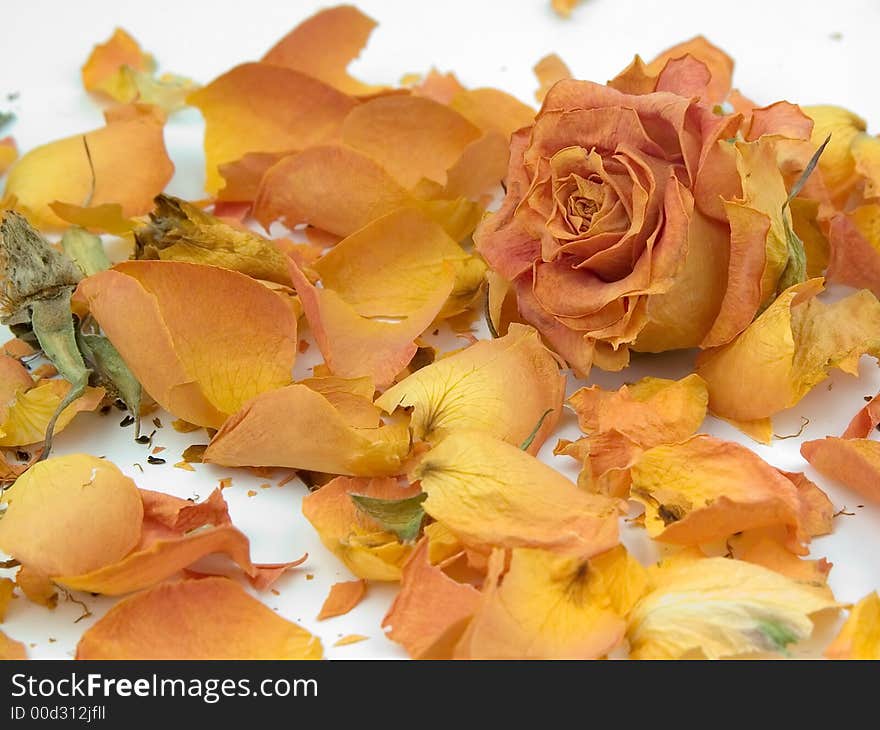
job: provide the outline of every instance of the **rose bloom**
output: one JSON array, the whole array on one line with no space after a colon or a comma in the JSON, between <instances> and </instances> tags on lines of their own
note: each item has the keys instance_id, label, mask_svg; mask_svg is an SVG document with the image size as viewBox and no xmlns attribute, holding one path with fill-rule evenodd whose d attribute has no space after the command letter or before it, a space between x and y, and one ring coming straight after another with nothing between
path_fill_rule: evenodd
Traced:
<instances>
[{"instance_id":1,"label":"rose bloom","mask_svg":"<svg viewBox=\"0 0 880 730\"><path fill-rule=\"evenodd\" d=\"M789 260L792 244L786 228L807 228L815 208L785 205L787 191L802 172L817 146L811 142L812 120L787 101L759 109L730 88L732 59L700 37L666 52L648 65L639 59L607 85L569 79L552 86L532 126L517 131L512 137L506 196L499 210L485 219L475 234L478 249L495 272L511 283L522 318L539 329L549 344L582 376L594 365L616 371L628 365L630 349L649 352L722 345L743 330L790 278ZM814 194L818 181L806 186L802 195Z\"/></svg>"}]
</instances>

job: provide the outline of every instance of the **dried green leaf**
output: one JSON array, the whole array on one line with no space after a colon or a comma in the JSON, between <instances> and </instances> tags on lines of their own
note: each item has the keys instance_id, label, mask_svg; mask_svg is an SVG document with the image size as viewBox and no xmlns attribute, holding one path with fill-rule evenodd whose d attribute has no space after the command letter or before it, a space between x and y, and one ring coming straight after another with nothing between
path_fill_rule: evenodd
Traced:
<instances>
[{"instance_id":1,"label":"dried green leaf","mask_svg":"<svg viewBox=\"0 0 880 730\"><path fill-rule=\"evenodd\" d=\"M356 507L380 524L383 529L396 535L401 541L406 542L415 540L419 534L425 513L421 505L428 496L424 492L410 497L397 500L376 498L363 495L351 494L350 496Z\"/></svg>"}]
</instances>

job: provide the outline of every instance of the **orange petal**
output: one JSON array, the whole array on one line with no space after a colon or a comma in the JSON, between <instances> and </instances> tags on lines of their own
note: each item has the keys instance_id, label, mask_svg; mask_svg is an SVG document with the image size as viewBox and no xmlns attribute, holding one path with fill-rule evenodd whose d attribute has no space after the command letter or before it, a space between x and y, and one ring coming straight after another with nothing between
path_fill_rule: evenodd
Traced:
<instances>
[{"instance_id":1,"label":"orange petal","mask_svg":"<svg viewBox=\"0 0 880 730\"><path fill-rule=\"evenodd\" d=\"M533 123L536 111L513 96L494 88L479 88L459 91L451 100L450 106L473 124L485 132L495 131L501 134L508 141L514 132Z\"/></svg>"},{"instance_id":2,"label":"orange petal","mask_svg":"<svg viewBox=\"0 0 880 730\"><path fill-rule=\"evenodd\" d=\"M50 421L72 386L66 380L43 380L26 391L19 392L13 401L9 403L4 419L0 424L0 446L8 447L35 444L43 441ZM54 427L54 433L58 434L68 425L78 413L97 409L105 396L104 388L87 387L85 393L70 404L60 413Z\"/></svg>"},{"instance_id":3,"label":"orange petal","mask_svg":"<svg viewBox=\"0 0 880 730\"><path fill-rule=\"evenodd\" d=\"M785 547L786 536L784 531L777 528L762 528L754 530L748 530L728 538L727 544L733 558L756 564L782 574L799 582L817 585L826 583L832 565L826 559L812 560L805 560L794 555Z\"/></svg>"},{"instance_id":4,"label":"orange petal","mask_svg":"<svg viewBox=\"0 0 880 730\"><path fill-rule=\"evenodd\" d=\"M342 561L358 577L370 580L395 581L400 579L402 567L413 548L400 542L394 534L384 531L378 523L356 507L350 496L355 494L382 499L402 499L419 493L419 486L403 486L395 479L388 478L374 479L337 477L303 499L302 512L319 534L322 543Z\"/></svg>"},{"instance_id":5,"label":"orange petal","mask_svg":"<svg viewBox=\"0 0 880 730\"><path fill-rule=\"evenodd\" d=\"M447 436L423 456L410 475L411 481L419 481L428 498L422 505L427 513L444 524L466 545L488 553L487 547L534 547L585 558L613 547L618 541L618 501L581 491L560 473L518 448L483 432L458 431Z\"/></svg>"},{"instance_id":6,"label":"orange petal","mask_svg":"<svg viewBox=\"0 0 880 730\"><path fill-rule=\"evenodd\" d=\"M118 102L126 103L134 101L138 96L138 89L131 77L122 71L126 67L138 71L151 72L155 66L154 58L142 50L136 40L123 29L117 27L112 36L105 43L96 45L81 70L83 84L86 91L97 92Z\"/></svg>"},{"instance_id":7,"label":"orange petal","mask_svg":"<svg viewBox=\"0 0 880 730\"><path fill-rule=\"evenodd\" d=\"M311 329L331 373L346 378L370 376L378 388L388 386L410 361L418 349L414 340L425 331L440 312L454 286L455 272L451 264L445 264L431 291L420 307L398 321L386 321L370 319L361 316L333 290L315 288L305 277L295 263L290 262L290 273Z\"/></svg>"},{"instance_id":8,"label":"orange petal","mask_svg":"<svg viewBox=\"0 0 880 730\"><path fill-rule=\"evenodd\" d=\"M304 629L282 617L249 595L235 583L223 578L205 578L161 585L120 602L83 634L77 646L76 659L322 659L321 642Z\"/></svg>"},{"instance_id":9,"label":"orange petal","mask_svg":"<svg viewBox=\"0 0 880 730\"><path fill-rule=\"evenodd\" d=\"M448 576L438 567L430 564L428 539L422 539L403 568L400 590L384 618L382 624L389 638L403 646L412 658L419 658L427 650L451 627L472 615L479 601L479 592L469 584L459 583Z\"/></svg>"},{"instance_id":10,"label":"orange petal","mask_svg":"<svg viewBox=\"0 0 880 730\"><path fill-rule=\"evenodd\" d=\"M136 485L110 462L82 454L72 454L38 462L20 477L3 496L10 506L0 524L0 548L37 573L52 576L90 571L123 558L139 541L143 516L143 506Z\"/></svg>"},{"instance_id":11,"label":"orange petal","mask_svg":"<svg viewBox=\"0 0 880 730\"><path fill-rule=\"evenodd\" d=\"M347 94L368 96L384 88L365 84L350 76L345 69L360 53L377 23L354 6L342 5L322 10L301 23L276 44L263 58L263 62L296 70L337 88Z\"/></svg>"},{"instance_id":12,"label":"orange petal","mask_svg":"<svg viewBox=\"0 0 880 730\"><path fill-rule=\"evenodd\" d=\"M562 413L565 382L555 358L542 343L537 332L530 327L513 323L506 337L476 343L417 371L385 392L375 403L389 414L398 408L413 408L410 424L414 439L436 442L449 433L462 430L482 430L519 447L535 432L527 451L534 454L553 431Z\"/></svg>"},{"instance_id":13,"label":"orange petal","mask_svg":"<svg viewBox=\"0 0 880 730\"><path fill-rule=\"evenodd\" d=\"M707 74L705 85L701 93L702 101L707 104L719 104L726 99L731 89L733 66L733 59L702 36L697 36L692 39L676 45L663 52L647 65L648 73L657 74L662 78L663 71L669 69L669 64L688 55L705 66ZM694 89L677 88L674 84L670 90L689 95Z\"/></svg>"},{"instance_id":14,"label":"orange petal","mask_svg":"<svg viewBox=\"0 0 880 730\"><path fill-rule=\"evenodd\" d=\"M254 396L290 383L297 344L296 316L284 301L258 282L242 274L214 267L180 262L131 261L81 281L78 292L86 297L91 312L146 390L169 412L192 423L216 428Z\"/></svg>"},{"instance_id":15,"label":"orange petal","mask_svg":"<svg viewBox=\"0 0 880 730\"><path fill-rule=\"evenodd\" d=\"M27 659L27 653L24 644L10 638L0 630L0 660L16 660Z\"/></svg>"},{"instance_id":16,"label":"orange petal","mask_svg":"<svg viewBox=\"0 0 880 730\"><path fill-rule=\"evenodd\" d=\"M880 422L880 394L872 399L855 415L842 435L843 438L864 438L868 437Z\"/></svg>"},{"instance_id":17,"label":"orange petal","mask_svg":"<svg viewBox=\"0 0 880 730\"><path fill-rule=\"evenodd\" d=\"M0 624L4 621L7 609L13 597L15 582L7 578L0 578Z\"/></svg>"},{"instance_id":18,"label":"orange petal","mask_svg":"<svg viewBox=\"0 0 880 730\"><path fill-rule=\"evenodd\" d=\"M302 384L295 384L267 393L252 400L222 425L203 456L205 462L233 466L282 466L326 473L372 476L398 473L410 444L405 424L373 428L353 428L345 417L321 394ZM297 413L297 418L291 418L290 413Z\"/></svg>"},{"instance_id":19,"label":"orange petal","mask_svg":"<svg viewBox=\"0 0 880 730\"><path fill-rule=\"evenodd\" d=\"M0 176L2 176L13 164L17 159L19 155L17 145L12 137L8 136L0 140Z\"/></svg>"},{"instance_id":20,"label":"orange petal","mask_svg":"<svg viewBox=\"0 0 880 730\"><path fill-rule=\"evenodd\" d=\"M18 199L16 206L26 213L31 223L39 227L55 228L67 225L49 206L57 201L81 206L87 199L89 206L118 203L123 215L128 217L145 213L152 207L152 200L165 186L171 178L174 168L167 154L163 139L163 121L148 107L117 107L107 113L107 125L101 129L49 143L31 150L16 163L8 175L5 193ZM87 143L92 164L90 165L84 139Z\"/></svg>"},{"instance_id":21,"label":"orange petal","mask_svg":"<svg viewBox=\"0 0 880 730\"><path fill-rule=\"evenodd\" d=\"M329 593L322 606L317 620L322 620L346 614L358 605L366 594L367 583L364 579L352 581L339 582L332 585Z\"/></svg>"},{"instance_id":22,"label":"orange petal","mask_svg":"<svg viewBox=\"0 0 880 730\"><path fill-rule=\"evenodd\" d=\"M645 452L632 469L632 496L646 506L645 525L649 535L656 540L682 545L698 545L725 539L733 534L744 530L777 525L787 528L787 546L792 552L802 554L807 550L801 546L811 537L801 521L803 506L797 489L791 481L748 449L738 444L703 435L694 437L682 444L658 446Z\"/></svg>"},{"instance_id":23,"label":"orange petal","mask_svg":"<svg viewBox=\"0 0 880 730\"><path fill-rule=\"evenodd\" d=\"M880 603L880 594L874 591L863 598L850 609L850 615L837 636L825 651L825 656L832 659L875 660L880 659Z\"/></svg>"},{"instance_id":24,"label":"orange petal","mask_svg":"<svg viewBox=\"0 0 880 730\"><path fill-rule=\"evenodd\" d=\"M350 235L373 220L398 208L416 204L410 193L373 159L351 148L338 145L312 147L298 154L286 157L270 168L263 177L255 203L253 215L265 227L275 220L282 220L290 229L303 222L341 236Z\"/></svg>"},{"instance_id":25,"label":"orange petal","mask_svg":"<svg viewBox=\"0 0 880 730\"><path fill-rule=\"evenodd\" d=\"M545 56L538 61L533 68L535 74L539 83L539 87L535 93L535 97L539 103L543 102L544 98L551 87L557 82L563 79L572 78L571 71L562 59L556 53L552 53Z\"/></svg>"},{"instance_id":26,"label":"orange petal","mask_svg":"<svg viewBox=\"0 0 880 730\"><path fill-rule=\"evenodd\" d=\"M232 69L188 97L188 102L199 108L205 119L206 190L213 194L221 188L223 183L219 170L219 165L237 161L249 153L270 153L304 149L331 139L337 134L342 121L356 104L355 100L327 84L302 72L266 63L246 63Z\"/></svg>"},{"instance_id":27,"label":"orange petal","mask_svg":"<svg viewBox=\"0 0 880 730\"><path fill-rule=\"evenodd\" d=\"M809 441L802 444L801 453L813 467L826 476L843 484L870 499L880 502L880 442L867 439L826 437L825 439Z\"/></svg>"}]
</instances>

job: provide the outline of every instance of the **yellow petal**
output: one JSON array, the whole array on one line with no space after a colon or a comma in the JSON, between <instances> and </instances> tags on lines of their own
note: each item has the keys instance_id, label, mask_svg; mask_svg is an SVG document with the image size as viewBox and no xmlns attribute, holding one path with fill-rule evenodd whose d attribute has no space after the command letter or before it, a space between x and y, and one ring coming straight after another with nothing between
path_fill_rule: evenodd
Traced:
<instances>
[{"instance_id":1,"label":"yellow petal","mask_svg":"<svg viewBox=\"0 0 880 730\"><path fill-rule=\"evenodd\" d=\"M96 45L81 70L83 85L87 91L98 92L118 102L127 103L135 100L139 92L130 75L124 73L125 68L141 71L151 72L155 66L153 58L142 50L136 40L122 28L116 28L112 36L105 43Z\"/></svg>"},{"instance_id":2,"label":"yellow petal","mask_svg":"<svg viewBox=\"0 0 880 730\"><path fill-rule=\"evenodd\" d=\"M583 558L608 550L618 543L618 501L583 492L558 472L520 449L484 432L457 431L450 434L424 455L412 471L411 480L420 482L428 497L423 506L427 513L444 524L468 546L487 552L489 547L534 547Z\"/></svg>"},{"instance_id":3,"label":"yellow petal","mask_svg":"<svg viewBox=\"0 0 880 730\"><path fill-rule=\"evenodd\" d=\"M19 157L17 145L12 137L0 138L0 176L2 176L13 164Z\"/></svg>"},{"instance_id":4,"label":"yellow petal","mask_svg":"<svg viewBox=\"0 0 880 730\"><path fill-rule=\"evenodd\" d=\"M447 263L454 268L456 279L452 296L443 309L443 314L450 316L464 310L482 283L483 267L478 265L475 270L470 262L476 259L465 252L439 225L416 210L403 208L377 219L339 243L314 264L313 268L320 275L323 286L334 291L362 317L404 318L424 307L426 302L433 299L438 280L444 277Z\"/></svg>"},{"instance_id":5,"label":"yellow petal","mask_svg":"<svg viewBox=\"0 0 880 730\"><path fill-rule=\"evenodd\" d=\"M556 359L543 345L537 332L529 326L512 324L506 337L476 343L455 354L437 361L419 370L385 392L375 403L389 414L399 407L413 408L410 425L415 439L436 442L448 434L463 430L480 430L520 447L540 423L528 450L534 454L553 431L561 415L565 384Z\"/></svg>"},{"instance_id":6,"label":"yellow petal","mask_svg":"<svg viewBox=\"0 0 880 730\"><path fill-rule=\"evenodd\" d=\"M49 422L72 386L67 381L59 380L44 380L31 389L20 392L8 406L5 417L0 426L0 446L8 447L29 445L44 441ZM102 403L105 393L103 388L87 387L85 393L70 404L60 413L54 427L55 435L63 430L79 412L94 411Z\"/></svg>"},{"instance_id":7,"label":"yellow petal","mask_svg":"<svg viewBox=\"0 0 880 730\"><path fill-rule=\"evenodd\" d=\"M684 545L699 545L725 539L733 534L744 530L776 525L788 528L788 548L794 552L805 552L800 543L809 540L809 533L801 524L802 505L798 490L792 482L750 450L736 443L723 441L709 436L697 436L681 444L659 446L645 452L631 470L633 497L645 505L645 526L650 536L661 541Z\"/></svg>"},{"instance_id":8,"label":"yellow petal","mask_svg":"<svg viewBox=\"0 0 880 730\"><path fill-rule=\"evenodd\" d=\"M83 280L77 292L87 299L90 311L148 393L169 412L194 424L216 428L254 396L290 383L297 344L296 316L286 302L260 283L240 273L210 266L179 262L130 261Z\"/></svg>"},{"instance_id":9,"label":"yellow petal","mask_svg":"<svg viewBox=\"0 0 880 730\"><path fill-rule=\"evenodd\" d=\"M587 561L540 550L519 548L512 551L509 568L501 579L499 574L504 565L504 551L496 550L490 560L490 569L480 603L457 648L457 656L486 659L592 659L604 656L622 641L626 627L624 617L648 588L647 571L620 546Z\"/></svg>"},{"instance_id":10,"label":"yellow petal","mask_svg":"<svg viewBox=\"0 0 880 730\"><path fill-rule=\"evenodd\" d=\"M148 107L119 107L107 112L107 125L100 129L60 140L32 149L15 164L8 175L5 193L17 198L16 207L26 213L31 223L39 227L52 228L64 227L65 223L49 206L56 201L82 206L87 199L90 206L117 203L125 217L146 213L152 206L152 200L165 186L171 178L174 168L167 154L163 139L163 121Z\"/></svg>"},{"instance_id":11,"label":"yellow petal","mask_svg":"<svg viewBox=\"0 0 880 730\"><path fill-rule=\"evenodd\" d=\"M857 360L863 354L880 355L880 303L868 290L859 291L828 306L813 298L822 288L821 280L811 280L787 289L740 335L728 345L702 353L697 359L697 372L705 380L709 390L709 409L718 416L736 421L754 421L766 418L797 403L835 367L850 373L857 373Z\"/></svg>"},{"instance_id":12,"label":"yellow petal","mask_svg":"<svg viewBox=\"0 0 880 730\"><path fill-rule=\"evenodd\" d=\"M827 588L801 584L760 566L725 558L707 558L659 569L654 575L657 587L637 604L630 615L627 633L632 648L631 657L643 659L672 659L704 656L711 659L769 652L782 652L788 644L807 638L814 628L810 615L837 605Z\"/></svg>"},{"instance_id":13,"label":"yellow petal","mask_svg":"<svg viewBox=\"0 0 880 730\"><path fill-rule=\"evenodd\" d=\"M829 105L803 107L803 111L814 121L814 125L811 140L815 146L821 145L830 134L831 138L819 161L819 169L833 199L840 199L847 195L855 182L855 161L852 154L852 144L866 129L865 121L853 113L843 108Z\"/></svg>"},{"instance_id":14,"label":"yellow petal","mask_svg":"<svg viewBox=\"0 0 880 730\"><path fill-rule=\"evenodd\" d=\"M301 627L285 619L249 595L234 582L224 578L206 578L164 584L121 601L83 635L77 646L76 659L321 659L323 654L320 640Z\"/></svg>"},{"instance_id":15,"label":"yellow petal","mask_svg":"<svg viewBox=\"0 0 880 730\"><path fill-rule=\"evenodd\" d=\"M303 513L319 534L322 543L342 561L358 577L370 580L397 581L401 576L401 569L412 551L412 546L401 543L394 534L384 531L378 523L355 506L350 495L355 494L382 499L400 499L412 496L419 492L418 486L404 487L392 478L372 479L337 477L303 499Z\"/></svg>"},{"instance_id":16,"label":"yellow petal","mask_svg":"<svg viewBox=\"0 0 880 730\"><path fill-rule=\"evenodd\" d=\"M334 474L377 476L399 473L410 444L405 423L377 428L356 428L321 394L303 384L295 384L263 394L252 400L224 423L203 455L204 461L229 466L280 466Z\"/></svg>"},{"instance_id":17,"label":"yellow petal","mask_svg":"<svg viewBox=\"0 0 880 730\"><path fill-rule=\"evenodd\" d=\"M0 548L37 573L50 576L84 572L98 568L122 558L134 547L140 538L144 507L134 481L124 476L111 462L82 454L73 454L38 462L20 477L4 497L10 504L0 524Z\"/></svg>"},{"instance_id":18,"label":"yellow petal","mask_svg":"<svg viewBox=\"0 0 880 730\"><path fill-rule=\"evenodd\" d=\"M833 659L880 660L880 595L875 591L863 598L851 608L849 617L835 639L827 648L825 652L826 657Z\"/></svg>"}]
</instances>

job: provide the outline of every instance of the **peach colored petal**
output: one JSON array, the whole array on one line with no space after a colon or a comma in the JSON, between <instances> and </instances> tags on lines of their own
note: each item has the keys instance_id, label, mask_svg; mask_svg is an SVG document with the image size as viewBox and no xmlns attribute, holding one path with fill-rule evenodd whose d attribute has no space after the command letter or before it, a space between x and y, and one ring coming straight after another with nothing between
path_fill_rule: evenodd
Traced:
<instances>
[{"instance_id":1,"label":"peach colored petal","mask_svg":"<svg viewBox=\"0 0 880 730\"><path fill-rule=\"evenodd\" d=\"M785 531L777 528L761 528L754 530L747 530L728 539L727 544L733 558L758 565L779 573L799 582L820 585L825 583L832 566L826 559L806 560L795 556L785 546Z\"/></svg>"},{"instance_id":2,"label":"peach colored petal","mask_svg":"<svg viewBox=\"0 0 880 730\"><path fill-rule=\"evenodd\" d=\"M825 439L809 441L802 444L801 453L814 468L822 474L843 484L870 499L880 502L880 442L867 439L826 437Z\"/></svg>"},{"instance_id":3,"label":"peach colored petal","mask_svg":"<svg viewBox=\"0 0 880 730\"><path fill-rule=\"evenodd\" d=\"M543 57L537 62L533 68L534 73L539 83L539 87L535 93L536 100L541 104L549 90L557 81L568 78L572 78L571 71L562 59L554 52Z\"/></svg>"},{"instance_id":4,"label":"peach colored petal","mask_svg":"<svg viewBox=\"0 0 880 730\"><path fill-rule=\"evenodd\" d=\"M368 85L350 76L346 69L351 62L356 59L367 42L376 22L352 5L341 5L321 10L301 23L276 44L263 58L263 62L296 70L330 85L347 94L358 95L369 95L381 91L383 87Z\"/></svg>"},{"instance_id":5,"label":"peach colored petal","mask_svg":"<svg viewBox=\"0 0 880 730\"><path fill-rule=\"evenodd\" d=\"M171 178L174 168L167 154L163 139L163 121L148 107L116 107L107 112L107 125L101 129L49 143L31 150L14 165L7 178L5 193L17 199L16 207L25 212L31 223L39 227L52 228L65 227L65 223L49 206L56 201L77 205L100 206L106 204L120 204L123 216L139 215L151 209L153 197L161 191ZM84 139L92 162L90 166Z\"/></svg>"},{"instance_id":6,"label":"peach colored petal","mask_svg":"<svg viewBox=\"0 0 880 730\"><path fill-rule=\"evenodd\" d=\"M76 659L322 659L322 648L319 640L301 627L285 619L249 595L235 583L225 578L207 578L164 584L121 601L83 635L77 646Z\"/></svg>"},{"instance_id":7,"label":"peach colored petal","mask_svg":"<svg viewBox=\"0 0 880 730\"><path fill-rule=\"evenodd\" d=\"M234 68L190 95L187 102L200 109L205 119L206 190L214 194L223 186L219 166L239 160L249 153L273 153L304 149L336 137L345 116L357 105L355 100L324 82L299 71L267 63L247 63Z\"/></svg>"},{"instance_id":8,"label":"peach colored petal","mask_svg":"<svg viewBox=\"0 0 880 730\"><path fill-rule=\"evenodd\" d=\"M722 441L709 436L696 436L681 444L659 446L645 452L631 470L633 497L646 506L645 525L649 535L658 541L682 545L698 545L725 539L733 534L744 530L777 525L787 528L787 547L794 553L804 554L807 550L801 546L811 538L801 519L804 509L797 489L791 481L748 449L736 443Z\"/></svg>"},{"instance_id":9,"label":"peach colored petal","mask_svg":"<svg viewBox=\"0 0 880 730\"><path fill-rule=\"evenodd\" d=\"M0 631L0 660L18 660L27 659L27 653L24 644L8 637L4 632Z\"/></svg>"},{"instance_id":10,"label":"peach colored petal","mask_svg":"<svg viewBox=\"0 0 880 730\"><path fill-rule=\"evenodd\" d=\"M382 626L389 638L403 646L412 658L420 658L448 628L472 616L479 600L479 593L473 586L455 581L429 561L429 545L427 539L422 539L403 567L400 591L382 621Z\"/></svg>"},{"instance_id":11,"label":"peach colored petal","mask_svg":"<svg viewBox=\"0 0 880 730\"><path fill-rule=\"evenodd\" d=\"M317 620L322 620L346 614L356 607L366 595L367 585L364 579L352 581L339 582L332 585L329 593L322 606Z\"/></svg>"},{"instance_id":12,"label":"peach colored petal","mask_svg":"<svg viewBox=\"0 0 880 730\"><path fill-rule=\"evenodd\" d=\"M829 229L830 255L828 263L828 280L854 287L870 289L876 296L880 296L880 204L867 203L848 213L840 213L832 216Z\"/></svg>"},{"instance_id":13,"label":"peach colored petal","mask_svg":"<svg viewBox=\"0 0 880 730\"><path fill-rule=\"evenodd\" d=\"M427 329L440 312L454 286L455 272L451 265L445 265L434 283L434 287L421 306L396 322L364 318L333 290L316 288L305 277L295 263L290 262L290 274L302 302L306 318L323 356L332 374L347 378L370 376L378 388L388 386L410 361L418 349L413 341Z\"/></svg>"},{"instance_id":14,"label":"peach colored petal","mask_svg":"<svg viewBox=\"0 0 880 730\"><path fill-rule=\"evenodd\" d=\"M353 428L346 417L336 409L327 398L303 384L296 384L263 394L252 400L224 423L203 455L203 461L228 466L280 466L326 473L373 476L399 473L409 447L409 439L405 424L373 428ZM290 417L291 413L297 413L295 420Z\"/></svg>"},{"instance_id":15,"label":"peach colored petal","mask_svg":"<svg viewBox=\"0 0 880 730\"><path fill-rule=\"evenodd\" d=\"M506 141L516 131L534 123L535 110L512 96L495 88L479 88L459 91L450 101L450 106L473 124L485 132L495 131L503 135Z\"/></svg>"},{"instance_id":16,"label":"peach colored petal","mask_svg":"<svg viewBox=\"0 0 880 730\"><path fill-rule=\"evenodd\" d=\"M48 576L89 571L121 559L138 543L143 517L143 506L136 485L110 462L82 454L72 454L38 462L22 475L3 497L10 505L0 524L0 548L37 573Z\"/></svg>"},{"instance_id":17,"label":"peach colored petal","mask_svg":"<svg viewBox=\"0 0 880 730\"><path fill-rule=\"evenodd\" d=\"M127 103L136 100L138 96L138 90L130 76L123 73L123 68L127 67L133 70L151 72L155 66L153 58L142 50L136 40L122 28L116 28L113 34L105 43L96 45L81 70L83 85L87 91L97 92L117 102Z\"/></svg>"},{"instance_id":18,"label":"peach colored petal","mask_svg":"<svg viewBox=\"0 0 880 730\"><path fill-rule=\"evenodd\" d=\"M263 285L242 274L210 266L179 262L129 261L82 281L77 291L87 299L91 312L146 390L167 410L192 423L216 428L254 396L290 383L297 344L296 316L287 304Z\"/></svg>"},{"instance_id":19,"label":"peach colored petal","mask_svg":"<svg viewBox=\"0 0 880 730\"><path fill-rule=\"evenodd\" d=\"M843 438L864 438L868 437L880 422L880 394L872 399L855 415L842 435Z\"/></svg>"},{"instance_id":20,"label":"peach colored petal","mask_svg":"<svg viewBox=\"0 0 880 730\"><path fill-rule=\"evenodd\" d=\"M451 432L464 430L482 430L519 447L533 434L527 450L534 455L554 429L562 413L562 400L564 396L564 378L552 353L544 347L537 332L529 327L512 323L507 336L487 341L478 342L452 355L443 358L419 370L385 392L375 403L389 414L398 408L413 408L410 425L414 439L435 443Z\"/></svg>"},{"instance_id":21,"label":"peach colored petal","mask_svg":"<svg viewBox=\"0 0 880 730\"><path fill-rule=\"evenodd\" d=\"M422 505L427 513L444 524L466 545L487 552L490 547L534 547L585 558L613 547L618 541L618 502L599 495L585 493L559 473L518 448L484 432L457 431L447 436L424 455L411 471L410 480L419 481L428 498Z\"/></svg>"},{"instance_id":22,"label":"peach colored petal","mask_svg":"<svg viewBox=\"0 0 880 730\"><path fill-rule=\"evenodd\" d=\"M355 494L382 499L403 499L419 493L419 486L403 486L395 479L388 478L374 479L337 477L303 499L303 513L319 534L323 544L332 552L357 576L368 580L397 581L401 576L401 569L412 551L412 546L400 542L394 534L384 531L377 522L355 506L350 495Z\"/></svg>"},{"instance_id":23,"label":"peach colored petal","mask_svg":"<svg viewBox=\"0 0 880 730\"><path fill-rule=\"evenodd\" d=\"M658 74L662 80L664 70L669 69L669 64L688 56L705 66L707 73L704 91L700 94L704 103L715 104L723 102L730 92L734 62L726 53L702 36L697 36L692 39L676 45L664 51L646 66L650 74Z\"/></svg>"}]
</instances>

